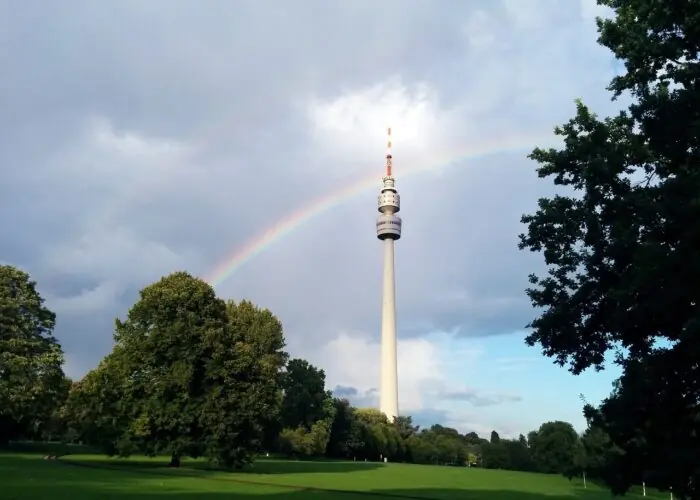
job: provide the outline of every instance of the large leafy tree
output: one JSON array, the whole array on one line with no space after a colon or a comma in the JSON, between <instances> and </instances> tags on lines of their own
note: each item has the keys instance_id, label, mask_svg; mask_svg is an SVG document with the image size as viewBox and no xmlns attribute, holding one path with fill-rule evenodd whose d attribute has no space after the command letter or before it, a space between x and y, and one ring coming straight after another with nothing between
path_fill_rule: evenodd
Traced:
<instances>
[{"instance_id":1,"label":"large leafy tree","mask_svg":"<svg viewBox=\"0 0 700 500\"><path fill-rule=\"evenodd\" d=\"M116 320L114 357L126 379L122 381L123 397L131 402L132 423L129 430L134 441L138 441L147 454L171 454L173 465L177 465L182 455L198 456L207 437L207 428L201 418L202 408L213 405L211 419L229 419L225 416L226 410L236 413L229 391L235 388L235 378L222 376L219 372L222 363L234 353L234 341L227 333L226 303L216 297L214 291L208 284L179 271L141 290L139 301L131 308L125 321ZM227 431L230 426L218 421ZM220 400L212 405L212 400L218 396Z\"/></svg>"},{"instance_id":2,"label":"large leafy tree","mask_svg":"<svg viewBox=\"0 0 700 500\"><path fill-rule=\"evenodd\" d=\"M587 429L581 437L581 445L577 451L576 464L579 472L584 473L590 477L597 478L602 478L610 483L614 482L617 474L616 467L616 462L622 453L619 447L613 445L607 432L599 423L597 418L589 420Z\"/></svg>"},{"instance_id":3,"label":"large leafy tree","mask_svg":"<svg viewBox=\"0 0 700 500\"><path fill-rule=\"evenodd\" d=\"M234 342L235 360L228 365L221 365L222 370L230 370L229 376L236 377L241 390L238 395L239 410L237 416L239 424L244 424L253 429L256 437L255 448L265 447L269 449L274 443L281 428L281 414L283 397L282 388L282 371L288 359L288 355L285 350L285 341L281 322L270 310L258 307L249 301L236 302L229 300L226 305L229 334ZM218 446L225 447L229 437L222 435ZM240 420L243 414L247 420Z\"/></svg>"},{"instance_id":4,"label":"large leafy tree","mask_svg":"<svg viewBox=\"0 0 700 500\"><path fill-rule=\"evenodd\" d=\"M332 401L335 407L334 417L331 428L326 453L329 457L340 458L351 458L356 456L358 452L364 445L362 438L362 432L359 421L356 414L356 409L351 406L348 400L336 398Z\"/></svg>"},{"instance_id":5,"label":"large leafy tree","mask_svg":"<svg viewBox=\"0 0 700 500\"><path fill-rule=\"evenodd\" d=\"M64 375L62 370L63 356L62 349L52 334L55 323L55 314L44 306L44 300L36 289L36 283L31 280L28 274L12 266L0 265L0 442L29 434L47 420L65 393Z\"/></svg>"},{"instance_id":6,"label":"large leafy tree","mask_svg":"<svg viewBox=\"0 0 700 500\"><path fill-rule=\"evenodd\" d=\"M115 348L96 370L88 374L69 398L69 404L83 434L113 453L127 455L138 450L149 455L170 454L172 465L177 466L183 456L204 456L224 466L239 466L248 462L261 447L267 421L279 414L282 393L277 379L286 355L282 350L284 343L281 324L269 311L260 309L247 302L237 304L219 299L208 284L183 272L176 272L143 289L124 321L116 320Z\"/></svg>"},{"instance_id":7,"label":"large leafy tree","mask_svg":"<svg viewBox=\"0 0 700 500\"><path fill-rule=\"evenodd\" d=\"M624 374L610 398L600 408L600 419L612 441L626 451L618 456L613 491L623 493L632 482L640 482L647 467L646 459L654 453L668 486L672 486L676 496L692 495L700 478L700 430L698 422L700 341L700 169L697 164L700 157L700 5L697 1L625 0L598 0L615 11L612 19L598 20L599 42L610 49L625 66L625 73L613 79L609 88L616 98L626 92L634 103L616 116L600 120L580 101L575 117L555 131L565 140L562 149L535 149L530 157L539 163L539 177L551 177L563 191L554 197L540 199L538 212L522 217L528 232L521 236L520 247L543 252L549 273L545 277L532 275L528 296L541 313L532 323L527 343L541 345L544 353L577 374L590 367L602 370L607 352L614 351Z\"/></svg>"},{"instance_id":8,"label":"large leafy tree","mask_svg":"<svg viewBox=\"0 0 700 500\"><path fill-rule=\"evenodd\" d=\"M282 386L284 390L284 396L282 412L282 418L283 426L287 428L303 427L309 431L315 422L325 417L325 406L327 399L332 398L325 388L325 370L313 366L305 360L296 358L289 361L282 377Z\"/></svg>"},{"instance_id":9,"label":"large leafy tree","mask_svg":"<svg viewBox=\"0 0 700 500\"><path fill-rule=\"evenodd\" d=\"M574 453L579 441L579 437L571 424L567 422L557 421L543 423L538 430L529 444L532 454L541 472L550 473L564 473L569 472L573 467Z\"/></svg>"},{"instance_id":10,"label":"large leafy tree","mask_svg":"<svg viewBox=\"0 0 700 500\"><path fill-rule=\"evenodd\" d=\"M79 381L72 385L62 414L66 422L67 436L100 448L109 455L119 454L125 456L138 450L138 443L134 442L130 426L138 414L139 408L134 405L134 395L128 391L129 385L129 366L119 357L118 352L114 352L104 358L97 367L89 372Z\"/></svg>"},{"instance_id":11,"label":"large leafy tree","mask_svg":"<svg viewBox=\"0 0 700 500\"><path fill-rule=\"evenodd\" d=\"M326 452L331 438L336 413L338 409L331 392L325 389L325 372L302 359L296 359L290 360L280 378L283 394L281 414L281 424L284 429L280 435L279 443L280 451L288 454L301 455L321 455Z\"/></svg>"}]
</instances>

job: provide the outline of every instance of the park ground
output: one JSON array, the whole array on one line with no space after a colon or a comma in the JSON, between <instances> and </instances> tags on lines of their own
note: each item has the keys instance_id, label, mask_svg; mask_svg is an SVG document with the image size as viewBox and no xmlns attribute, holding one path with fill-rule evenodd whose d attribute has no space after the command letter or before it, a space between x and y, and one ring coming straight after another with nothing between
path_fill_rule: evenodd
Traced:
<instances>
[{"instance_id":1,"label":"park ground","mask_svg":"<svg viewBox=\"0 0 700 500\"><path fill-rule=\"evenodd\" d=\"M35 452L0 452L0 488L3 500L159 500L167 496L181 500L222 500L228 498L243 500L366 500L370 499L481 500L538 500L611 499L610 492L590 482L585 489L580 479L568 480L560 476L484 469L361 462L259 460L249 471L235 473L212 470L203 461L187 460L180 469L168 469L166 459L135 457L128 459L112 459L96 455L69 455L56 460L45 460L43 454ZM647 493L647 499L668 498L666 494L651 494ZM626 498L643 498L635 492Z\"/></svg>"}]
</instances>

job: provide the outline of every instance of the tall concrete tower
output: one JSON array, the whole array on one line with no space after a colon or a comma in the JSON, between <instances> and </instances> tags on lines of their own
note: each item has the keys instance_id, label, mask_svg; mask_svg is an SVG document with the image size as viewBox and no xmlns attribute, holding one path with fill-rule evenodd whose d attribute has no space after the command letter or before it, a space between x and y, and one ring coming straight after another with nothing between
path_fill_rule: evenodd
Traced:
<instances>
[{"instance_id":1,"label":"tall concrete tower","mask_svg":"<svg viewBox=\"0 0 700 500\"><path fill-rule=\"evenodd\" d=\"M380 213L376 225L378 238L382 240L384 256L383 287L381 337L380 410L391 420L398 415L397 340L396 323L395 288L394 263L394 242L401 237L402 220L397 214L400 209L400 197L395 186L395 180L392 174L391 131L389 127L386 160L386 172L382 179L383 185L378 198L378 209Z\"/></svg>"}]
</instances>

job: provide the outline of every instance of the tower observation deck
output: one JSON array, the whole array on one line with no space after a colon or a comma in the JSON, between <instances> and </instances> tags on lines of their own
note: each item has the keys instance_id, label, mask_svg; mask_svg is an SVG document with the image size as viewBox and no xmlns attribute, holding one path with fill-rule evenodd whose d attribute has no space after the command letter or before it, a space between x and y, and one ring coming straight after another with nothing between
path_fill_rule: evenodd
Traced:
<instances>
[{"instance_id":1,"label":"tower observation deck","mask_svg":"<svg viewBox=\"0 0 700 500\"><path fill-rule=\"evenodd\" d=\"M387 239L398 240L401 236L402 220L397 214L400 210L400 196L395 186L395 179L392 175L392 157L390 149L386 156L386 175L382 178L383 186L378 197L378 211L382 214L378 216L376 225L377 233L377 237L381 240ZM390 148L391 142L388 143Z\"/></svg>"}]
</instances>

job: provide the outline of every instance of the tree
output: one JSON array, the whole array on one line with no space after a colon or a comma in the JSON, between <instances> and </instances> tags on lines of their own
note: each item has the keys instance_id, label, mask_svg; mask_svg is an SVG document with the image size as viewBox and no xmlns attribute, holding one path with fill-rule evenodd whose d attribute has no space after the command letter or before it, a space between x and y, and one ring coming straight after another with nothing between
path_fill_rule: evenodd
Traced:
<instances>
[{"instance_id":1,"label":"tree","mask_svg":"<svg viewBox=\"0 0 700 500\"><path fill-rule=\"evenodd\" d=\"M603 369L606 354L612 350L624 372L615 393L602 405L600 423L624 453L616 459L614 492L622 493L643 474L646 467L640 458L656 453L668 454L657 465L677 498L695 494L700 478L698 423L700 336L700 202L700 170L697 166L700 155L700 30L700 3L688 1L666 2L651 0L598 0L615 11L612 19L598 20L599 42L625 64L625 73L613 79L609 87L615 98L628 91L635 102L615 117L600 120L580 101L574 118L554 131L564 139L563 149L535 149L529 157L540 163L539 177L553 177L555 185L568 189L553 197L540 199L538 211L521 219L528 227L520 242L520 248L544 253L548 277L530 276L529 300L542 313L532 321L528 345L540 344L544 353L577 374L588 368ZM672 454L667 448L670 442L677 446Z\"/></svg>"},{"instance_id":2,"label":"tree","mask_svg":"<svg viewBox=\"0 0 700 500\"><path fill-rule=\"evenodd\" d=\"M295 456L320 456L328 452L328 448L332 434L336 413L336 408L335 401L328 392L317 419L308 428L302 424L295 428L285 427L280 434L279 445L280 452Z\"/></svg>"},{"instance_id":3,"label":"tree","mask_svg":"<svg viewBox=\"0 0 700 500\"><path fill-rule=\"evenodd\" d=\"M263 429L263 446L269 449L273 446L277 436L282 429L281 416L283 396L282 391L282 370L289 356L285 351L285 341L281 322L269 310L260 308L249 301L236 302L229 300L226 304L229 332L235 340L236 349L239 354L236 358L236 372L256 394L251 401L260 408L252 408L253 413L257 411L258 427Z\"/></svg>"},{"instance_id":4,"label":"tree","mask_svg":"<svg viewBox=\"0 0 700 500\"><path fill-rule=\"evenodd\" d=\"M55 323L55 314L44 306L44 300L36 289L36 284L28 274L12 266L0 265L0 443L31 433L44 421L48 420L52 412L64 395L63 353L59 344L52 334Z\"/></svg>"},{"instance_id":5,"label":"tree","mask_svg":"<svg viewBox=\"0 0 700 500\"><path fill-rule=\"evenodd\" d=\"M53 441L64 440L67 435L66 403L71 389L73 385L73 381L69 377L64 377L61 381L60 385L56 393L56 398L54 401L54 406L48 417L38 422L34 433L31 437L44 441Z\"/></svg>"},{"instance_id":6,"label":"tree","mask_svg":"<svg viewBox=\"0 0 700 500\"><path fill-rule=\"evenodd\" d=\"M412 416L397 416L394 420L394 424L398 432L402 439L407 439L411 436L416 433L420 431L420 426L413 426Z\"/></svg>"},{"instance_id":7,"label":"tree","mask_svg":"<svg viewBox=\"0 0 700 500\"><path fill-rule=\"evenodd\" d=\"M451 465L462 466L466 465L468 458L468 453L465 441L461 435L454 429L436 424L429 429L425 429L419 432L410 434L406 441L407 453L414 463L441 465Z\"/></svg>"},{"instance_id":8,"label":"tree","mask_svg":"<svg viewBox=\"0 0 700 500\"><path fill-rule=\"evenodd\" d=\"M526 471L531 471L535 469L534 461L526 439L524 435L520 434L518 440L508 440L504 442L509 458L509 468L513 470Z\"/></svg>"},{"instance_id":9,"label":"tree","mask_svg":"<svg viewBox=\"0 0 700 500\"><path fill-rule=\"evenodd\" d=\"M134 416L134 408L131 398L127 396L124 384L129 379L124 364L120 363L117 357L112 353L104 358L97 367L89 372L79 381L72 384L63 412L68 434L75 439L99 448L111 457L116 454L127 455L137 451L136 446L130 439L129 426Z\"/></svg>"},{"instance_id":10,"label":"tree","mask_svg":"<svg viewBox=\"0 0 700 500\"><path fill-rule=\"evenodd\" d=\"M281 411L281 423L284 430L280 436L280 452L294 455L317 456L325 453L332 436L337 408L331 392L325 390L325 372L302 359L293 359L288 362L285 372L281 374L281 386L283 390L283 395ZM336 427L336 433L340 430Z\"/></svg>"},{"instance_id":11,"label":"tree","mask_svg":"<svg viewBox=\"0 0 700 500\"><path fill-rule=\"evenodd\" d=\"M564 474L574 469L574 454L579 439L575 430L569 422L556 421L543 423L539 428L533 440L530 444L530 448L535 461L540 472Z\"/></svg>"},{"instance_id":12,"label":"tree","mask_svg":"<svg viewBox=\"0 0 700 500\"><path fill-rule=\"evenodd\" d=\"M511 465L508 449L505 442L500 440L488 442L483 445L481 451L482 451L483 467L491 469L508 469Z\"/></svg>"},{"instance_id":13,"label":"tree","mask_svg":"<svg viewBox=\"0 0 700 500\"><path fill-rule=\"evenodd\" d=\"M346 399L335 399L334 400L335 411L327 449L328 457L339 458L354 458L366 444L362 440L362 430L355 410Z\"/></svg>"},{"instance_id":14,"label":"tree","mask_svg":"<svg viewBox=\"0 0 700 500\"><path fill-rule=\"evenodd\" d=\"M589 477L605 479L609 483L614 480L615 470L614 464L616 460L622 453L621 449L612 443L608 434L600 424L595 417L594 419L589 419L588 426L581 438L581 443L583 450L583 458L578 457L582 465L581 469L586 471L586 473ZM595 411L592 407L587 412Z\"/></svg>"},{"instance_id":15,"label":"tree","mask_svg":"<svg viewBox=\"0 0 700 500\"><path fill-rule=\"evenodd\" d=\"M287 364L286 371L282 377L282 385L284 392L284 397L282 407L282 423L284 428L294 428L302 426L309 431L314 423L324 416L324 406L327 398L330 397L325 388L325 372L302 359L292 359Z\"/></svg>"},{"instance_id":16,"label":"tree","mask_svg":"<svg viewBox=\"0 0 700 500\"><path fill-rule=\"evenodd\" d=\"M126 320L116 322L115 347L98 368L86 376L72 396L72 406L83 421L82 432L105 448L121 455L127 455L138 450L148 455L167 454L171 456L171 465L178 467L181 457L202 455L226 467L238 467L250 461L254 453L260 450L267 424L278 415L281 403L281 390L277 378L285 358L281 324L269 311L257 308L248 302L225 304L208 284L183 272L176 272L143 289L138 302L129 310Z\"/></svg>"},{"instance_id":17,"label":"tree","mask_svg":"<svg viewBox=\"0 0 700 500\"><path fill-rule=\"evenodd\" d=\"M491 433L490 438L490 443L493 444L500 442L500 437L498 433L494 429Z\"/></svg>"},{"instance_id":18,"label":"tree","mask_svg":"<svg viewBox=\"0 0 700 500\"><path fill-rule=\"evenodd\" d=\"M393 461L405 455L405 443L401 438L397 428L394 423L390 423L385 414L374 408L365 408L355 410L359 422L362 436L361 441L365 444L360 453L361 458L366 458L374 460L381 460L384 458Z\"/></svg>"},{"instance_id":19,"label":"tree","mask_svg":"<svg viewBox=\"0 0 700 500\"><path fill-rule=\"evenodd\" d=\"M674 496L693 498L700 470L700 441L696 432L700 425L700 411L693 392L688 390L687 372L675 371L670 367L684 363L687 354L676 349L659 350L643 361L629 361L622 377L617 381L613 393L596 409L588 407L587 412L593 423L611 437L614 446L605 448L603 478L617 491L624 491L627 484L643 482L661 489L673 488ZM676 416L676 420L667 423L668 415Z\"/></svg>"},{"instance_id":20,"label":"tree","mask_svg":"<svg viewBox=\"0 0 700 500\"><path fill-rule=\"evenodd\" d=\"M228 317L225 303L216 297L212 288L208 284L179 271L141 290L139 301L130 309L125 321L116 320L115 347L113 355L117 363L122 364L127 379L122 381L123 396L132 403L133 419L128 431L130 441L137 441L147 455L167 454L172 456L171 465L178 466L181 456L199 456L207 447L209 453L227 464L239 461L236 457L219 456L216 444L222 439L234 438L237 425L233 420L241 407L232 400L239 391L235 374L241 353L235 351L236 338L227 330Z\"/></svg>"}]
</instances>

